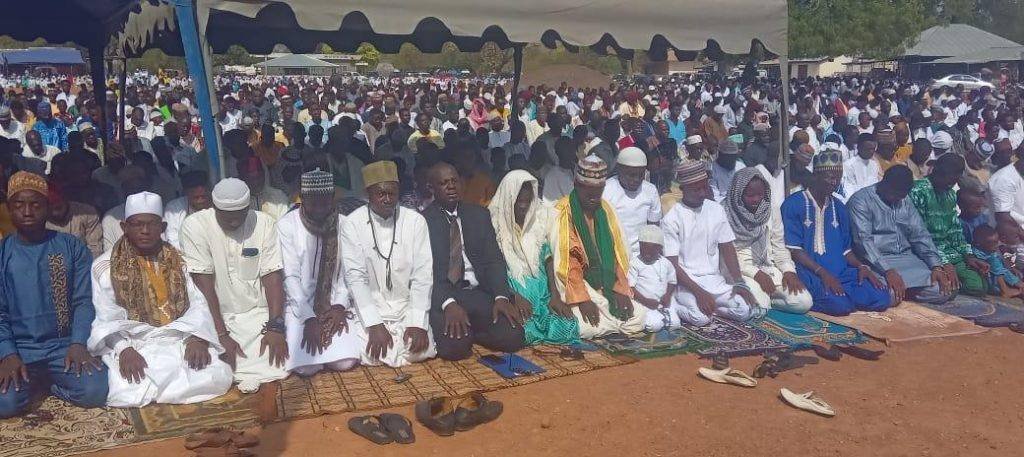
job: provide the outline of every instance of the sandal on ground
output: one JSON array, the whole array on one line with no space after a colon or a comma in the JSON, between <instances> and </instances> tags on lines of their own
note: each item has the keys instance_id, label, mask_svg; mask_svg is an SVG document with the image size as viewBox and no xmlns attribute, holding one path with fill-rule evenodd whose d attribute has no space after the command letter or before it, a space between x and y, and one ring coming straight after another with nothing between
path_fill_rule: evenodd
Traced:
<instances>
[{"instance_id":1,"label":"sandal on ground","mask_svg":"<svg viewBox=\"0 0 1024 457\"><path fill-rule=\"evenodd\" d=\"M194 449L195 457L253 457L256 455L252 450L245 448L240 448L230 443L222 447L205 447Z\"/></svg>"},{"instance_id":2,"label":"sandal on ground","mask_svg":"<svg viewBox=\"0 0 1024 457\"><path fill-rule=\"evenodd\" d=\"M776 377L778 373L776 367L779 360L778 354L767 354L764 359L754 370L752 374L754 378Z\"/></svg>"},{"instance_id":3,"label":"sandal on ground","mask_svg":"<svg viewBox=\"0 0 1024 457\"><path fill-rule=\"evenodd\" d=\"M378 445L384 445L392 443L394 439L385 429L381 420L380 416L358 416L351 418L348 422L348 428L354 433Z\"/></svg>"},{"instance_id":4,"label":"sandal on ground","mask_svg":"<svg viewBox=\"0 0 1024 457\"><path fill-rule=\"evenodd\" d=\"M805 366L818 364L819 361L817 357L797 355L791 351L785 351L779 355L779 362L776 364L777 372L781 372L801 368Z\"/></svg>"},{"instance_id":5,"label":"sandal on ground","mask_svg":"<svg viewBox=\"0 0 1024 457\"><path fill-rule=\"evenodd\" d=\"M727 354L723 351L718 351L711 357L712 363L712 368L716 370L723 370L729 367L729 358Z\"/></svg>"},{"instance_id":6,"label":"sandal on ground","mask_svg":"<svg viewBox=\"0 0 1024 457\"><path fill-rule=\"evenodd\" d=\"M221 427L214 427L190 434L186 436L184 445L187 450L194 450L200 448L216 448L223 447L231 441L236 433Z\"/></svg>"},{"instance_id":7,"label":"sandal on ground","mask_svg":"<svg viewBox=\"0 0 1024 457\"><path fill-rule=\"evenodd\" d=\"M418 402L415 406L415 417L422 425L440 436L450 436L454 435L456 428L456 421L454 411L454 407L458 398L446 397L436 397L431 399Z\"/></svg>"},{"instance_id":8,"label":"sandal on ground","mask_svg":"<svg viewBox=\"0 0 1024 457\"><path fill-rule=\"evenodd\" d=\"M386 433L392 438L394 442L401 444L410 444L415 442L415 436L412 429L412 423L402 415L390 413L383 413L378 416L381 425Z\"/></svg>"},{"instance_id":9,"label":"sandal on ground","mask_svg":"<svg viewBox=\"0 0 1024 457\"><path fill-rule=\"evenodd\" d=\"M739 370L728 367L720 370L711 369L704 367L698 368L698 374L706 379L717 383L728 384L751 388L757 386L757 381L751 377Z\"/></svg>"},{"instance_id":10,"label":"sandal on ground","mask_svg":"<svg viewBox=\"0 0 1024 457\"><path fill-rule=\"evenodd\" d=\"M499 401L493 401L488 399L478 392L474 392L464 396L457 405L454 413L457 431L466 431L471 429L478 425L484 424L492 421L498 418L503 412L503 404Z\"/></svg>"},{"instance_id":11,"label":"sandal on ground","mask_svg":"<svg viewBox=\"0 0 1024 457\"><path fill-rule=\"evenodd\" d=\"M797 408L825 416L830 417L835 416L835 410L827 403L822 399L816 395L813 391L800 394L795 393L786 388L782 388L780 392L782 399L787 403Z\"/></svg>"},{"instance_id":12,"label":"sandal on ground","mask_svg":"<svg viewBox=\"0 0 1024 457\"><path fill-rule=\"evenodd\" d=\"M830 361L838 361L842 358L842 353L834 344L828 348L816 344L811 346L812 349L817 356Z\"/></svg>"},{"instance_id":13,"label":"sandal on ground","mask_svg":"<svg viewBox=\"0 0 1024 457\"><path fill-rule=\"evenodd\" d=\"M833 345L833 347L846 354L858 359L870 361L877 361L885 351L873 351L856 346L847 346Z\"/></svg>"}]
</instances>

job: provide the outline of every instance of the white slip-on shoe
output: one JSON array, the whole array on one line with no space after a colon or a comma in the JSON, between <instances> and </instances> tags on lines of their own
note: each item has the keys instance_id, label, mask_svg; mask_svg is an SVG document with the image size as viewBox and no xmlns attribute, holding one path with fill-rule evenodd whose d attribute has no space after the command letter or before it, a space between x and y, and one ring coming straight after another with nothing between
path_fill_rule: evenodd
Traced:
<instances>
[{"instance_id":1,"label":"white slip-on shoe","mask_svg":"<svg viewBox=\"0 0 1024 457\"><path fill-rule=\"evenodd\" d=\"M727 367L721 370L717 370L704 367L698 368L698 374L706 379L717 383L730 384L745 387L754 387L758 384L756 380L739 370Z\"/></svg>"},{"instance_id":2,"label":"white slip-on shoe","mask_svg":"<svg viewBox=\"0 0 1024 457\"><path fill-rule=\"evenodd\" d=\"M784 401L797 408L825 416L831 417L836 415L835 410L827 403L812 391L801 394L795 393L786 388L781 388L780 393Z\"/></svg>"}]
</instances>

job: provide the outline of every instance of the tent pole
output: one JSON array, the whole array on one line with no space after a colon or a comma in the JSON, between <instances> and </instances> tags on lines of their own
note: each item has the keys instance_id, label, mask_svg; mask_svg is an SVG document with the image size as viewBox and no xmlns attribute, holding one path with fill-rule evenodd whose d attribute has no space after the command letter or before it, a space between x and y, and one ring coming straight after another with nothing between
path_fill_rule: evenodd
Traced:
<instances>
[{"instance_id":1,"label":"tent pole","mask_svg":"<svg viewBox=\"0 0 1024 457\"><path fill-rule=\"evenodd\" d=\"M210 80L203 58L198 27L193 0L172 0L178 22L187 65L192 81L196 98L196 105L200 113L205 147L207 151L210 164L210 177L220 177L221 173L219 149L219 140L211 105Z\"/></svg>"},{"instance_id":2,"label":"tent pole","mask_svg":"<svg viewBox=\"0 0 1024 457\"><path fill-rule=\"evenodd\" d=\"M788 54L784 52L779 55L780 73L780 77L782 85L781 93L782 101L782 106L780 110L779 139L778 138L779 148L778 167L782 168L784 164L789 164L788 149L788 143L787 139L788 133L789 81L790 72L789 65ZM790 180L791 178L788 167L784 168L784 178L786 189L790 188Z\"/></svg>"},{"instance_id":3,"label":"tent pole","mask_svg":"<svg viewBox=\"0 0 1024 457\"><path fill-rule=\"evenodd\" d=\"M122 70L119 76L119 105L118 112L116 116L116 122L114 127L118 133L117 138L119 142L123 141L125 122L125 109L127 86L127 57L121 58L122 64Z\"/></svg>"},{"instance_id":4,"label":"tent pole","mask_svg":"<svg viewBox=\"0 0 1024 457\"><path fill-rule=\"evenodd\" d=\"M94 120L94 126L102 145L106 146L108 138L108 134L113 133L107 131L107 124L106 120L110 118L106 106L106 90L104 66L104 47L97 43L89 48L90 64L90 73L93 83L93 95L100 109L101 119ZM105 157L100 157L101 163L105 162Z\"/></svg>"},{"instance_id":5,"label":"tent pole","mask_svg":"<svg viewBox=\"0 0 1024 457\"><path fill-rule=\"evenodd\" d=\"M520 106L519 93L519 88L523 64L523 52L524 44L518 43L513 46L514 77L513 81L511 97L512 101L512 118L509 122L510 124L509 128L511 128L511 123L520 118L519 110Z\"/></svg>"}]
</instances>

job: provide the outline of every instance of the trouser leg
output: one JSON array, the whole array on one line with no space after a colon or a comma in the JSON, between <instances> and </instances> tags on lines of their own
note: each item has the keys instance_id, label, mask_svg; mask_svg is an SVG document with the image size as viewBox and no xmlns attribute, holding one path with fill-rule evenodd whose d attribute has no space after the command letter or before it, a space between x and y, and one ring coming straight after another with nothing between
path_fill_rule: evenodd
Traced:
<instances>
[{"instance_id":1,"label":"trouser leg","mask_svg":"<svg viewBox=\"0 0 1024 457\"><path fill-rule=\"evenodd\" d=\"M472 356L472 338L468 336L460 338L455 338L446 334L447 329L445 325L444 311L437 307L433 307L429 313L429 321L436 345L437 356L442 359L447 360L461 360Z\"/></svg>"},{"instance_id":2,"label":"trouser leg","mask_svg":"<svg viewBox=\"0 0 1024 457\"><path fill-rule=\"evenodd\" d=\"M477 289L466 289L455 292L456 298L466 310L471 324L471 341L493 351L504 352L515 352L525 347L525 336L522 326L513 324L503 314L494 319L494 297L489 294Z\"/></svg>"},{"instance_id":3,"label":"trouser leg","mask_svg":"<svg viewBox=\"0 0 1024 457\"><path fill-rule=\"evenodd\" d=\"M941 304L945 303L953 298L958 294L955 290L948 293L942 293L938 285L934 284L927 287L912 288L907 290L907 299L924 303L933 304Z\"/></svg>"},{"instance_id":4,"label":"trouser leg","mask_svg":"<svg viewBox=\"0 0 1024 457\"><path fill-rule=\"evenodd\" d=\"M988 291L988 285L986 279L974 270L968 267L964 261L954 264L958 278L961 284L960 292L964 294L975 296L984 296Z\"/></svg>"},{"instance_id":5,"label":"trouser leg","mask_svg":"<svg viewBox=\"0 0 1024 457\"><path fill-rule=\"evenodd\" d=\"M59 357L48 361L46 369L51 383L50 390L53 395L77 406L85 408L101 407L106 404L108 392L108 369L101 363L102 370L92 369L92 373L88 374L83 370L80 376L70 372L64 373L64 357Z\"/></svg>"}]
</instances>

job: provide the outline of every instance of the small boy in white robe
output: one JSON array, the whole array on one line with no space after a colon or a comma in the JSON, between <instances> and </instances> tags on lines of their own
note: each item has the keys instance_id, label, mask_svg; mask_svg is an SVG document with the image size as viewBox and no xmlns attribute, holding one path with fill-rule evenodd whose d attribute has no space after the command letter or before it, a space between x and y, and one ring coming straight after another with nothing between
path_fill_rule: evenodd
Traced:
<instances>
[{"instance_id":1,"label":"small boy in white robe","mask_svg":"<svg viewBox=\"0 0 1024 457\"><path fill-rule=\"evenodd\" d=\"M675 272L670 262L662 255L663 235L658 226L646 225L639 232L639 255L631 262L627 275L628 282L632 285L634 306L644 306L649 310L645 316L644 332L657 332L665 328L680 327L680 320L678 314L672 310L672 296L676 283Z\"/></svg>"}]
</instances>

